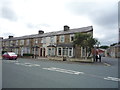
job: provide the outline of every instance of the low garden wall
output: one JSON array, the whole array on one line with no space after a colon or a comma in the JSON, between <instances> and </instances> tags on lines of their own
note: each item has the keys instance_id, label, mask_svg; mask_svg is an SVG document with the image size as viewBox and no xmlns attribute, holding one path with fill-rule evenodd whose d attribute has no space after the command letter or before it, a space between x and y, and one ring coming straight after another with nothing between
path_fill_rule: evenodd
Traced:
<instances>
[{"instance_id":1,"label":"low garden wall","mask_svg":"<svg viewBox=\"0 0 120 90\"><path fill-rule=\"evenodd\" d=\"M65 61L70 61L83 62L93 62L93 59L91 58L87 59L79 58L74 58L62 57L52 57L48 56L47 58L50 60Z\"/></svg>"}]
</instances>

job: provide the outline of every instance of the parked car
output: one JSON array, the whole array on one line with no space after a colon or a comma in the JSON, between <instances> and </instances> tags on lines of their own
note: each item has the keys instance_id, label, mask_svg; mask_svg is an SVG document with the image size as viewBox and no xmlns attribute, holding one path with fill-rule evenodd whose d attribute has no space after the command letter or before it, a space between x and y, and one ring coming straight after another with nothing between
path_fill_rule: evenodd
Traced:
<instances>
[{"instance_id":1,"label":"parked car","mask_svg":"<svg viewBox=\"0 0 120 90\"><path fill-rule=\"evenodd\" d=\"M11 59L16 60L18 58L17 54L16 54L13 52L5 52L2 56L3 59Z\"/></svg>"}]
</instances>

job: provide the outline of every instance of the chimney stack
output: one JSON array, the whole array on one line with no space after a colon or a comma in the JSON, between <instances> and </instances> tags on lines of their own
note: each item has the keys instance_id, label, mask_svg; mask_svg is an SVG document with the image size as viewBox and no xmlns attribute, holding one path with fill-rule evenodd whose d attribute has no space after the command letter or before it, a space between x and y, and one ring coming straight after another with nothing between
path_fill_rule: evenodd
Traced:
<instances>
[{"instance_id":1,"label":"chimney stack","mask_svg":"<svg viewBox=\"0 0 120 90\"><path fill-rule=\"evenodd\" d=\"M14 37L12 36L7 37L10 39Z\"/></svg>"},{"instance_id":2,"label":"chimney stack","mask_svg":"<svg viewBox=\"0 0 120 90\"><path fill-rule=\"evenodd\" d=\"M67 31L71 28L69 26L65 25L64 27L64 31Z\"/></svg>"},{"instance_id":3,"label":"chimney stack","mask_svg":"<svg viewBox=\"0 0 120 90\"><path fill-rule=\"evenodd\" d=\"M40 31L39 29L38 34L43 34L45 32L41 30Z\"/></svg>"}]
</instances>

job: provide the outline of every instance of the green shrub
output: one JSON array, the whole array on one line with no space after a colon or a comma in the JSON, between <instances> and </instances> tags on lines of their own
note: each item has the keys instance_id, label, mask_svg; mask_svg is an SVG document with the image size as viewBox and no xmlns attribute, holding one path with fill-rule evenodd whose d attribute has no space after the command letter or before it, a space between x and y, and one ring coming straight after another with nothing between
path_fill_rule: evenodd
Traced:
<instances>
[{"instance_id":1,"label":"green shrub","mask_svg":"<svg viewBox=\"0 0 120 90\"><path fill-rule=\"evenodd\" d=\"M34 56L34 54L24 53L23 56Z\"/></svg>"}]
</instances>

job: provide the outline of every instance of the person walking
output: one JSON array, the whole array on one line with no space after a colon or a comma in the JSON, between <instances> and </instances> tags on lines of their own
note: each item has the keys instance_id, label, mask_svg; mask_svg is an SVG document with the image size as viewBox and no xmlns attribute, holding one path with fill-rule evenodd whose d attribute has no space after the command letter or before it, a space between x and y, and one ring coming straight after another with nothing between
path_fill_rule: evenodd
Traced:
<instances>
[{"instance_id":1,"label":"person walking","mask_svg":"<svg viewBox=\"0 0 120 90\"><path fill-rule=\"evenodd\" d=\"M98 55L96 55L96 62L98 62Z\"/></svg>"},{"instance_id":2,"label":"person walking","mask_svg":"<svg viewBox=\"0 0 120 90\"><path fill-rule=\"evenodd\" d=\"M101 62L101 55L99 53L97 56L97 61L99 58L99 62Z\"/></svg>"}]
</instances>

